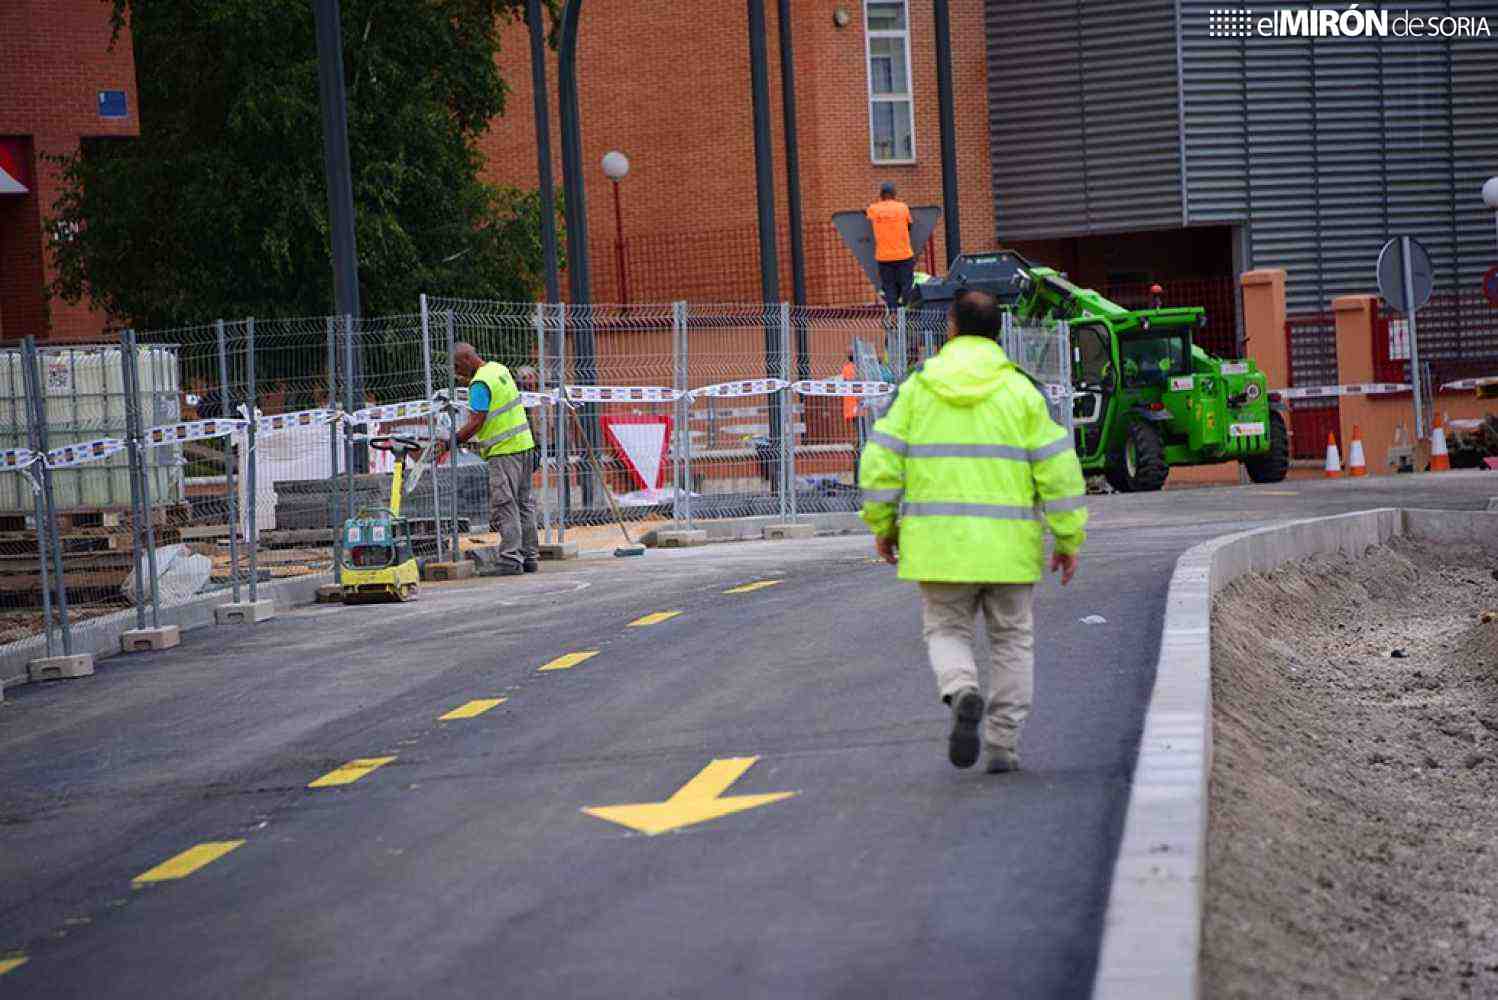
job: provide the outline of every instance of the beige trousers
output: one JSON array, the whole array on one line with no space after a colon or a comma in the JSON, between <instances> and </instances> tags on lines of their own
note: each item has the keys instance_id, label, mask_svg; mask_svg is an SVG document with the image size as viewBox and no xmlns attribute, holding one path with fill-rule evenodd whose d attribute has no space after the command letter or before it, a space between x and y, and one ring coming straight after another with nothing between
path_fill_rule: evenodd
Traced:
<instances>
[{"instance_id":1,"label":"beige trousers","mask_svg":"<svg viewBox=\"0 0 1498 1000\"><path fill-rule=\"evenodd\" d=\"M968 687L980 689L973 646L975 618L980 609L984 616L991 647L991 659L983 736L989 749L1015 749L1033 701L1033 584L966 584L922 583L920 587L923 601L923 633L942 699Z\"/></svg>"}]
</instances>

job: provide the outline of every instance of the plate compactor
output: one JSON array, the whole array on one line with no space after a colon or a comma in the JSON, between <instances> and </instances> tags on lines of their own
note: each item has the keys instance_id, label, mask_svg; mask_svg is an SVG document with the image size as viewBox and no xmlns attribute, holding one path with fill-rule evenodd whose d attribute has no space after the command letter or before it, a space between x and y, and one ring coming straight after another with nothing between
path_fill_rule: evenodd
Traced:
<instances>
[{"instance_id":1,"label":"plate compactor","mask_svg":"<svg viewBox=\"0 0 1498 1000\"><path fill-rule=\"evenodd\" d=\"M389 507L361 507L352 518L345 522L340 540L342 560L339 582L342 588L342 601L347 604L409 601L415 594L421 573L414 553L408 522L400 515L405 459L423 449L417 441L401 437L381 437L370 440L370 447L391 452L395 459Z\"/></svg>"}]
</instances>

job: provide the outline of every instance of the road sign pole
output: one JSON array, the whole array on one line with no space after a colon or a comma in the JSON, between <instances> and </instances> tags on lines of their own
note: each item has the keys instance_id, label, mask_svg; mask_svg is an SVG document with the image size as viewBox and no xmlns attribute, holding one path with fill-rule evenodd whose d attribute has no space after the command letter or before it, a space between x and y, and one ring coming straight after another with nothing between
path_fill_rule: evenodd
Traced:
<instances>
[{"instance_id":1,"label":"road sign pole","mask_svg":"<svg viewBox=\"0 0 1498 1000\"><path fill-rule=\"evenodd\" d=\"M1403 303L1409 332L1410 367L1413 390L1413 399L1416 439L1425 437L1422 382L1419 356L1414 283L1413 276L1411 242L1410 237L1404 236L1399 239L1403 277Z\"/></svg>"}]
</instances>

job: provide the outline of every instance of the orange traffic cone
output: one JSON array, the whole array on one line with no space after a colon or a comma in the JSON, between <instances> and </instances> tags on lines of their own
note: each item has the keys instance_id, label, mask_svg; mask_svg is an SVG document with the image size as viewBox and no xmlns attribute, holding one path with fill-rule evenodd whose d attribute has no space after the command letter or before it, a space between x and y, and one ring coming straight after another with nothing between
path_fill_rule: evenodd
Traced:
<instances>
[{"instance_id":1,"label":"orange traffic cone","mask_svg":"<svg viewBox=\"0 0 1498 1000\"><path fill-rule=\"evenodd\" d=\"M1342 474L1340 454L1334 432L1329 432L1327 446L1325 468L1325 478L1340 478Z\"/></svg>"},{"instance_id":2,"label":"orange traffic cone","mask_svg":"<svg viewBox=\"0 0 1498 1000\"><path fill-rule=\"evenodd\" d=\"M1363 443L1361 438L1359 426L1355 423L1350 447L1348 465L1348 475L1352 477L1361 477L1367 474Z\"/></svg>"},{"instance_id":3,"label":"orange traffic cone","mask_svg":"<svg viewBox=\"0 0 1498 1000\"><path fill-rule=\"evenodd\" d=\"M1437 414L1431 433L1431 450L1429 468L1430 472L1445 471L1450 469L1450 462L1441 415Z\"/></svg>"}]
</instances>

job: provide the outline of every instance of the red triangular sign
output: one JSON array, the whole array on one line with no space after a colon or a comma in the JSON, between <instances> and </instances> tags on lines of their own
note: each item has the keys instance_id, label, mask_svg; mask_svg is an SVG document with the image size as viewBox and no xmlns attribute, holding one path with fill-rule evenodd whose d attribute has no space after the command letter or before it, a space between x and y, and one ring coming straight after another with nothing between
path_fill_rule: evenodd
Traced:
<instances>
[{"instance_id":1,"label":"red triangular sign","mask_svg":"<svg viewBox=\"0 0 1498 1000\"><path fill-rule=\"evenodd\" d=\"M662 486L665 473L672 421L670 416L638 415L600 416L600 423L612 446L641 489L656 489Z\"/></svg>"}]
</instances>

